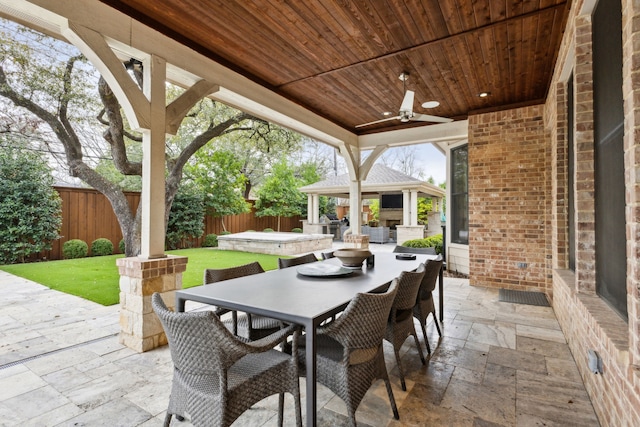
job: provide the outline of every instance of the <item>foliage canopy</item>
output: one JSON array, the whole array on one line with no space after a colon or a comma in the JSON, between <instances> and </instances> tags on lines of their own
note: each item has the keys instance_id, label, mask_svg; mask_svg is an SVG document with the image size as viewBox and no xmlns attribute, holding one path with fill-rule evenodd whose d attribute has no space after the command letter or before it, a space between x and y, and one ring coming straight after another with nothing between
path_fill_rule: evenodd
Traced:
<instances>
[{"instance_id":1,"label":"foliage canopy","mask_svg":"<svg viewBox=\"0 0 640 427\"><path fill-rule=\"evenodd\" d=\"M301 206L305 200L305 196L298 189L301 185L301 181L295 177L294 170L286 160L282 160L273 166L272 173L257 191L257 199L255 205L257 216L273 216L278 217L278 231L280 231L280 218L298 215L301 213Z\"/></svg>"}]
</instances>

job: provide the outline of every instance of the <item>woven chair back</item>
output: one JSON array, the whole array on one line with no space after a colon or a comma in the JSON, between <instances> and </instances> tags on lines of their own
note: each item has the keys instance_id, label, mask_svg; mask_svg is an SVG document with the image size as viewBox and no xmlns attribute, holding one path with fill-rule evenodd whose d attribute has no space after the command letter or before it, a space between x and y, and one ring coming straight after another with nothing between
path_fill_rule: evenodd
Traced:
<instances>
[{"instance_id":1,"label":"woven chair back","mask_svg":"<svg viewBox=\"0 0 640 427\"><path fill-rule=\"evenodd\" d=\"M425 271L425 264L421 264L415 272L402 272L397 279L398 283L398 290L392 306L396 311L411 310L415 304Z\"/></svg>"},{"instance_id":2,"label":"woven chair back","mask_svg":"<svg viewBox=\"0 0 640 427\"><path fill-rule=\"evenodd\" d=\"M442 256L434 260L428 260L425 266L425 273L423 277L420 289L420 295L421 299L427 299L431 297L431 294L435 288L443 262Z\"/></svg>"},{"instance_id":3,"label":"woven chair back","mask_svg":"<svg viewBox=\"0 0 640 427\"><path fill-rule=\"evenodd\" d=\"M239 266L220 269L205 269L204 272L203 284L215 283L222 281L255 274L263 273L264 270L258 261Z\"/></svg>"},{"instance_id":4,"label":"woven chair back","mask_svg":"<svg viewBox=\"0 0 640 427\"><path fill-rule=\"evenodd\" d=\"M394 279L385 293L359 293L354 297L341 315L335 322L340 325L329 333L344 346L351 349L367 349L379 347L385 333L387 319L394 299L398 290L398 281Z\"/></svg>"},{"instance_id":5,"label":"woven chair back","mask_svg":"<svg viewBox=\"0 0 640 427\"><path fill-rule=\"evenodd\" d=\"M281 269L304 264L318 261L317 257L312 253L311 253L295 258L278 258L278 268Z\"/></svg>"},{"instance_id":6,"label":"woven chair back","mask_svg":"<svg viewBox=\"0 0 640 427\"><path fill-rule=\"evenodd\" d=\"M245 354L237 340L213 312L209 311L178 313L168 310L159 293L155 293L152 297L152 306L161 321L168 340L172 358L175 368L184 374L217 377L237 360Z\"/></svg>"},{"instance_id":7,"label":"woven chair back","mask_svg":"<svg viewBox=\"0 0 640 427\"><path fill-rule=\"evenodd\" d=\"M405 246L398 245L394 248L393 252L396 253L408 253L421 254L436 255L436 251L434 247L420 248L407 247Z\"/></svg>"}]
</instances>

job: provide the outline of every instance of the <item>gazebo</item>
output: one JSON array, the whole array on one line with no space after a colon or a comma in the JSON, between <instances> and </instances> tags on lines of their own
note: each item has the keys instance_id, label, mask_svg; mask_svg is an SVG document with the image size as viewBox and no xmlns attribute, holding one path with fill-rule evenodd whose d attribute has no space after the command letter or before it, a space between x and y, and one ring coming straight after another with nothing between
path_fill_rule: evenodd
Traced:
<instances>
[{"instance_id":1,"label":"gazebo","mask_svg":"<svg viewBox=\"0 0 640 427\"><path fill-rule=\"evenodd\" d=\"M424 237L424 226L418 224L418 197L433 197L433 210L429 213L427 234L432 235L441 232L440 210L446 191L440 187L407 175L382 164L374 164L366 178L361 185L362 199L380 199L380 224L382 228L379 232L388 233L389 229L397 231L397 241L401 242ZM303 221L303 232L311 234L324 233L328 224L321 222L319 212L319 199L320 195L349 199L350 178L348 174L343 174L302 187L298 190L307 194L308 200L307 219ZM355 209L352 205L350 209L351 217L356 214L360 216L363 210L361 205ZM367 234L366 230L356 230L348 229L345 233L362 234ZM375 232L370 240L375 243ZM378 242L383 243L386 239Z\"/></svg>"}]
</instances>

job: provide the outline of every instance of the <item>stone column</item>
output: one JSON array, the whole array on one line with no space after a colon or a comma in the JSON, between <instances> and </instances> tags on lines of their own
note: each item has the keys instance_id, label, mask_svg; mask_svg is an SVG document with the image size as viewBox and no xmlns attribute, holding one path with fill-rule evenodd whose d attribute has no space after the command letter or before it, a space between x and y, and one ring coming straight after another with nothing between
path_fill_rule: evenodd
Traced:
<instances>
[{"instance_id":1,"label":"stone column","mask_svg":"<svg viewBox=\"0 0 640 427\"><path fill-rule=\"evenodd\" d=\"M441 215L439 211L432 211L428 213L428 221L427 236L431 236L443 233L442 232L441 224Z\"/></svg>"},{"instance_id":2,"label":"stone column","mask_svg":"<svg viewBox=\"0 0 640 427\"><path fill-rule=\"evenodd\" d=\"M344 240L344 248L365 249L369 249L369 236L360 234L345 234L343 238Z\"/></svg>"},{"instance_id":3,"label":"stone column","mask_svg":"<svg viewBox=\"0 0 640 427\"><path fill-rule=\"evenodd\" d=\"M120 275L120 324L121 330L119 338L120 343L138 352L144 352L168 343L160 322L151 306L151 297L154 292L162 293L165 304L171 308L175 308L175 291L182 288L182 274L186 269L188 258L169 255L165 258L148 260L137 257L121 258L116 261Z\"/></svg>"},{"instance_id":4,"label":"stone column","mask_svg":"<svg viewBox=\"0 0 640 427\"><path fill-rule=\"evenodd\" d=\"M402 226L397 226L397 245L403 245L403 243L409 240L420 239L424 238L424 226L404 226L400 225Z\"/></svg>"},{"instance_id":5,"label":"stone column","mask_svg":"<svg viewBox=\"0 0 640 427\"><path fill-rule=\"evenodd\" d=\"M311 224L312 222L313 224L313 202L312 195L308 193L307 198L307 223Z\"/></svg>"}]
</instances>

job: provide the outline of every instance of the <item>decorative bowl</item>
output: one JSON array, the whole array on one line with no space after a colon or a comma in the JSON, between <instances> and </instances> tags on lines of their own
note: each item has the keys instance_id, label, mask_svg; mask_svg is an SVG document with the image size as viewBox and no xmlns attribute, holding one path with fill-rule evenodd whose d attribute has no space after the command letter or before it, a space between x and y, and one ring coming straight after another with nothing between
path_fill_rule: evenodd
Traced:
<instances>
[{"instance_id":1,"label":"decorative bowl","mask_svg":"<svg viewBox=\"0 0 640 427\"><path fill-rule=\"evenodd\" d=\"M369 250L365 249L342 249L334 251L334 256L341 261L343 266L348 267L361 267L364 260L368 258L372 254Z\"/></svg>"}]
</instances>

